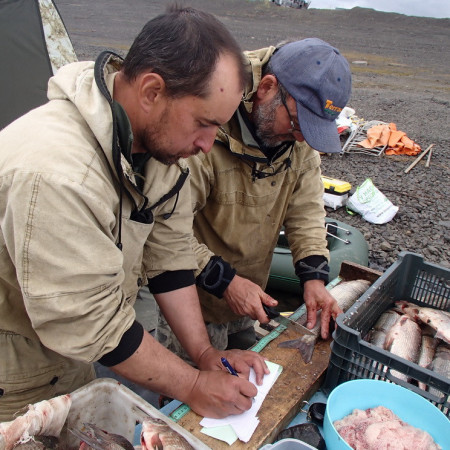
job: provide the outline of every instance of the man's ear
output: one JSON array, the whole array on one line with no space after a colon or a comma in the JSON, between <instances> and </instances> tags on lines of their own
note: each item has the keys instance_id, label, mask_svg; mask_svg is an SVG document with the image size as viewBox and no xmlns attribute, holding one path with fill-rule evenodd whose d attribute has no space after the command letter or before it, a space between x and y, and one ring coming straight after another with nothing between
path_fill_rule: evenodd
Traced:
<instances>
[{"instance_id":1,"label":"man's ear","mask_svg":"<svg viewBox=\"0 0 450 450\"><path fill-rule=\"evenodd\" d=\"M278 92L278 81L276 77L272 74L268 74L263 77L260 82L257 90L256 94L260 100L264 99L268 96L270 97Z\"/></svg>"},{"instance_id":2,"label":"man's ear","mask_svg":"<svg viewBox=\"0 0 450 450\"><path fill-rule=\"evenodd\" d=\"M138 86L139 100L143 108L147 111L154 107L155 103L159 101L165 94L166 90L164 79L158 74L152 72L148 72L140 75L137 80Z\"/></svg>"}]
</instances>

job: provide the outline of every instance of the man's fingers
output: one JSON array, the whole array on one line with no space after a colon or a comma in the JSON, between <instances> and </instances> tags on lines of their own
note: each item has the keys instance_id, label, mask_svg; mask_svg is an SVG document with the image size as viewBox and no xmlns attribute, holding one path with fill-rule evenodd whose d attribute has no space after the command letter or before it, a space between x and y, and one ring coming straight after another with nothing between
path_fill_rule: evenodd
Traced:
<instances>
[{"instance_id":1,"label":"man's fingers","mask_svg":"<svg viewBox=\"0 0 450 450\"><path fill-rule=\"evenodd\" d=\"M257 395L257 389L255 385L249 381L245 379L245 383L241 383L240 388L240 392L246 399L244 400L248 400L251 401L251 399ZM248 406L244 404L243 407L244 407Z\"/></svg>"},{"instance_id":2,"label":"man's fingers","mask_svg":"<svg viewBox=\"0 0 450 450\"><path fill-rule=\"evenodd\" d=\"M312 307L307 308L307 323L306 325L308 329L312 329L315 326L317 318L317 311L315 307L311 306Z\"/></svg>"},{"instance_id":3,"label":"man's fingers","mask_svg":"<svg viewBox=\"0 0 450 450\"><path fill-rule=\"evenodd\" d=\"M343 310L339 307L337 303L336 302L333 306L332 315L333 319L336 320L337 316L343 313Z\"/></svg>"},{"instance_id":4,"label":"man's fingers","mask_svg":"<svg viewBox=\"0 0 450 450\"><path fill-rule=\"evenodd\" d=\"M321 316L321 335L323 339L327 339L329 335L329 324L331 317L330 308L325 308L327 309L322 309Z\"/></svg>"},{"instance_id":5,"label":"man's fingers","mask_svg":"<svg viewBox=\"0 0 450 450\"><path fill-rule=\"evenodd\" d=\"M262 303L266 304L265 305L273 307L278 305L278 301L272 297L268 294L264 292L263 291L264 295L262 299Z\"/></svg>"},{"instance_id":6,"label":"man's fingers","mask_svg":"<svg viewBox=\"0 0 450 450\"><path fill-rule=\"evenodd\" d=\"M271 373L265 361L255 361L254 365L253 363L253 367L255 374L256 385L261 385L264 377L264 375Z\"/></svg>"}]
</instances>

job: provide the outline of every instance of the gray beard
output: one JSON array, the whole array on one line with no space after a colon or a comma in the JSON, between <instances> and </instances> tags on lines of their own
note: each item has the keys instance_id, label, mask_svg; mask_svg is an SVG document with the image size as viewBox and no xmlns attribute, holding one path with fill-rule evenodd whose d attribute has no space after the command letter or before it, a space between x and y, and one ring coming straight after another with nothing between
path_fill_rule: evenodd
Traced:
<instances>
[{"instance_id":1,"label":"gray beard","mask_svg":"<svg viewBox=\"0 0 450 450\"><path fill-rule=\"evenodd\" d=\"M271 102L261 105L255 110L253 117L256 135L265 147L275 147L286 141L284 140L280 140L279 136L274 136L273 125L275 123L276 109L282 104L281 99L281 95L279 91Z\"/></svg>"}]
</instances>

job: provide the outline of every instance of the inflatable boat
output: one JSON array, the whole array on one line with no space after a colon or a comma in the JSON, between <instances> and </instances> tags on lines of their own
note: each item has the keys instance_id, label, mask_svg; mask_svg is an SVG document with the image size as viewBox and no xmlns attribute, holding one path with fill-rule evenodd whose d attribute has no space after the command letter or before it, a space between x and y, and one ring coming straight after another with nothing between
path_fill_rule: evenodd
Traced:
<instances>
[{"instance_id":1,"label":"inflatable boat","mask_svg":"<svg viewBox=\"0 0 450 450\"><path fill-rule=\"evenodd\" d=\"M327 240L330 253L330 275L329 280L331 281L339 275L340 268L341 264L344 260L356 263L364 266L368 266L368 245L362 233L355 228L335 219L326 218ZM299 280L295 273L291 252L285 235L282 229L273 255L267 287L278 290L295 293L299 293Z\"/></svg>"}]
</instances>

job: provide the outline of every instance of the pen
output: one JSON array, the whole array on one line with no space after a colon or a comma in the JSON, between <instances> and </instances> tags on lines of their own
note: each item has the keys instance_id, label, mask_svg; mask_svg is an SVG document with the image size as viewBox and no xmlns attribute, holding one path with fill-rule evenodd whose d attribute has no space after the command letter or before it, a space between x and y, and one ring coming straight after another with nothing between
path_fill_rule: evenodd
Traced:
<instances>
[{"instance_id":1,"label":"pen","mask_svg":"<svg viewBox=\"0 0 450 450\"><path fill-rule=\"evenodd\" d=\"M221 360L222 365L228 370L230 374L234 376L238 376L237 372L234 369L225 357L222 357Z\"/></svg>"}]
</instances>

